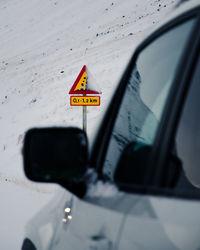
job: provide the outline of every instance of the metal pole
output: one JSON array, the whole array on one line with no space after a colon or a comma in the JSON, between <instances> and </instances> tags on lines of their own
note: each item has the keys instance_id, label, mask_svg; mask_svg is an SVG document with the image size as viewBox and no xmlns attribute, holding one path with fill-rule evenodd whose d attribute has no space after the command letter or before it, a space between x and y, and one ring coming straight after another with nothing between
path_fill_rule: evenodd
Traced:
<instances>
[{"instance_id":1,"label":"metal pole","mask_svg":"<svg viewBox=\"0 0 200 250\"><path fill-rule=\"evenodd\" d=\"M83 106L83 129L85 132L86 134L87 132L87 106ZM86 94L82 95L85 96L86 96Z\"/></svg>"}]
</instances>

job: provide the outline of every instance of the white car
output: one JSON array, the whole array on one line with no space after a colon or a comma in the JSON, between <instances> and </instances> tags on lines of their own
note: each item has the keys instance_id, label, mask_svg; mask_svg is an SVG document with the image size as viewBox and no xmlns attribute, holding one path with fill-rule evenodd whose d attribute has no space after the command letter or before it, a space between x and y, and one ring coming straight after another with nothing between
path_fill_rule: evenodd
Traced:
<instances>
[{"instance_id":1,"label":"white car","mask_svg":"<svg viewBox=\"0 0 200 250\"><path fill-rule=\"evenodd\" d=\"M33 181L42 182L59 183L62 187L51 202L38 214L31 221L27 226L22 250L48 250L52 249L65 250L101 250L164 249L168 250L175 249L195 250L200 249L200 4L199 0L191 0L177 6L171 16L140 44L133 55L121 79L97 133L95 140L89 152L87 137L83 130L76 128L55 128L31 129L26 134L24 145L24 168L27 177Z\"/></svg>"}]
</instances>

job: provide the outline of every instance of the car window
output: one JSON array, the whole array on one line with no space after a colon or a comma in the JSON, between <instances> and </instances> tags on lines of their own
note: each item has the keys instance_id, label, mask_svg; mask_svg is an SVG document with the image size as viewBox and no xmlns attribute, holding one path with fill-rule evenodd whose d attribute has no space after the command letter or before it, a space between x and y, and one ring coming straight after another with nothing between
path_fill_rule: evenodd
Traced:
<instances>
[{"instance_id":1,"label":"car window","mask_svg":"<svg viewBox=\"0 0 200 250\"><path fill-rule=\"evenodd\" d=\"M137 58L136 62L129 79L115 122L104 163L103 168L103 176L113 181L117 164L124 149L130 146L134 152L139 152L139 150L145 146L149 146L153 144L155 136L171 86L174 79L176 70L185 47L194 23L193 18L175 27L161 35L141 51ZM125 174L129 175L130 169L134 167L130 162L128 170L124 169Z\"/></svg>"},{"instance_id":2,"label":"car window","mask_svg":"<svg viewBox=\"0 0 200 250\"><path fill-rule=\"evenodd\" d=\"M199 58L196 68L186 100L183 110L181 118L179 124L176 136L176 146L177 156L181 159L183 171L182 175L177 185L176 189L188 189L189 187L188 182L194 186L192 187L200 188L200 110L199 112L200 104L200 60Z\"/></svg>"}]
</instances>

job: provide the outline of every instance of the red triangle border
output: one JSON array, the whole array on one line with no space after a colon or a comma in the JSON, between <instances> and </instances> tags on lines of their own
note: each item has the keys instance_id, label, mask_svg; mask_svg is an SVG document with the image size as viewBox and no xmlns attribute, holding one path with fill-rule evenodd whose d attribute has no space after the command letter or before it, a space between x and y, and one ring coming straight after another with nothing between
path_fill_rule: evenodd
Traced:
<instances>
[{"instance_id":1,"label":"red triangle border","mask_svg":"<svg viewBox=\"0 0 200 250\"><path fill-rule=\"evenodd\" d=\"M75 91L75 89L83 74L86 70L86 65L84 65L81 70L78 76L69 92L69 94L102 94L96 91L89 90L83 91Z\"/></svg>"}]
</instances>

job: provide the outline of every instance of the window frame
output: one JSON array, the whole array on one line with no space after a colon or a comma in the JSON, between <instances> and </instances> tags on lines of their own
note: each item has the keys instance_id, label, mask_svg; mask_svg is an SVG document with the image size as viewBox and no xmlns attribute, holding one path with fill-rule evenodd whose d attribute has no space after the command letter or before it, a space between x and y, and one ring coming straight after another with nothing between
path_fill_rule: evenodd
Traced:
<instances>
[{"instance_id":1,"label":"window frame","mask_svg":"<svg viewBox=\"0 0 200 250\"><path fill-rule=\"evenodd\" d=\"M177 129L188 92L193 75L195 71L198 58L198 54L197 52L200 46L200 16L198 16L196 24L188 41L188 43L184 52L176 73L172 87L165 108L161 122L158 129L153 150L156 152L152 163L156 165L153 166L162 166L158 168L160 170L155 177L155 182L158 186L160 183L160 177L163 170L166 166L170 155L173 147Z\"/></svg>"},{"instance_id":2,"label":"window frame","mask_svg":"<svg viewBox=\"0 0 200 250\"><path fill-rule=\"evenodd\" d=\"M113 97L111 101L99 130L91 153L90 162L90 166L93 166L99 174L101 180L102 178L102 169L109 143L111 135L122 99L126 89L131 72L140 52L152 42L160 36L180 24L192 18L196 18L196 22L194 25L193 30L188 38L188 41L179 64L176 71L171 90L170 91L156 135L150 159L151 163L148 167L150 176L154 168L156 169L161 166L163 167L166 160L169 155L169 151L171 144L180 115L180 108L183 104L183 98L187 91L186 86L192 75L192 67L195 63L195 54L199 41L199 33L198 28L200 25L200 7L196 7L176 17L164 25L154 32L138 46L131 58L131 59L120 81ZM141 186L141 190L134 190L138 193L151 194L158 194L163 196L163 192L156 191L149 187L144 190ZM155 183L159 183L159 180L162 170L160 170L155 179ZM171 103L175 100L173 113L171 115ZM165 128L165 140L163 137L163 132ZM168 124L167 129L165 124L168 119ZM193 42L193 46L191 46L191 41ZM163 138L165 142L163 145ZM178 99L177 96L177 91L178 93ZM183 73L184 68L184 75Z\"/></svg>"}]
</instances>

